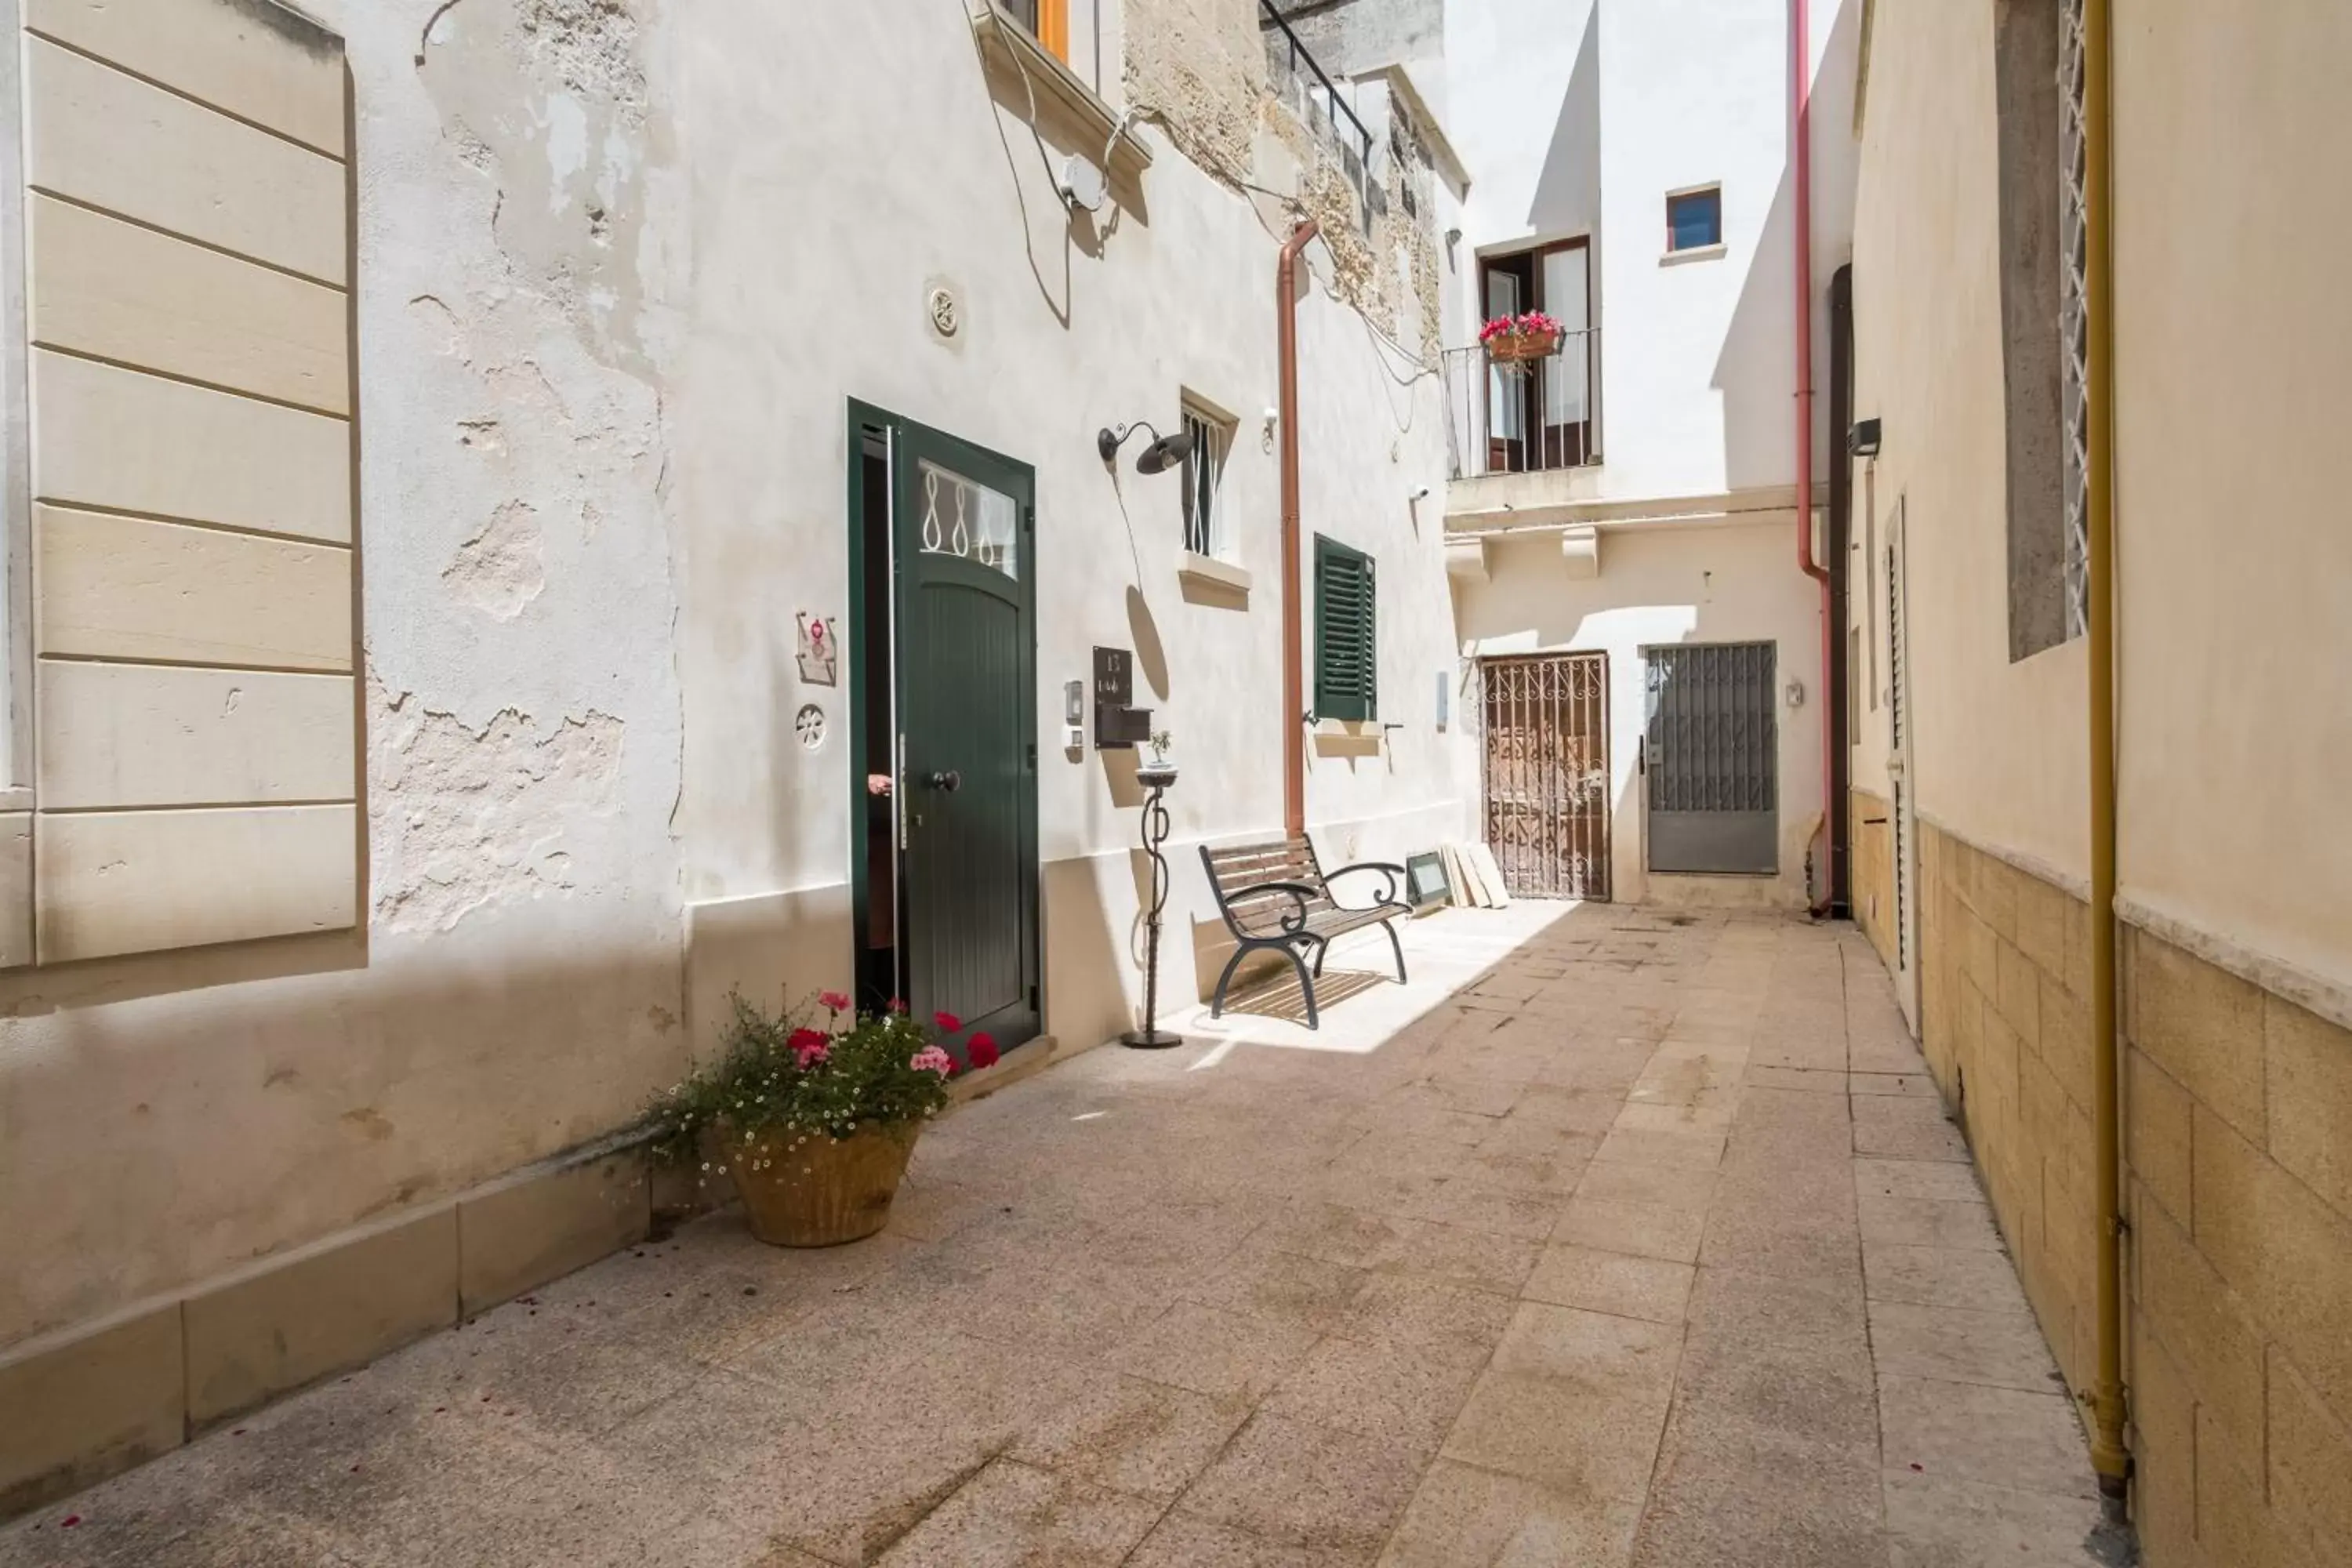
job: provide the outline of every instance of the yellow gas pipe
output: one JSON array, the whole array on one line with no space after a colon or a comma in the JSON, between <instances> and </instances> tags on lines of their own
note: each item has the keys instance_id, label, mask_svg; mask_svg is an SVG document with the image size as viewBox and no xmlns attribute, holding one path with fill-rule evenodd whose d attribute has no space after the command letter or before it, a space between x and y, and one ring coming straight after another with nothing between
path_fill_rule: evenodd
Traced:
<instances>
[{"instance_id":1,"label":"yellow gas pipe","mask_svg":"<svg viewBox=\"0 0 2352 1568\"><path fill-rule=\"evenodd\" d=\"M2122 1375L2120 1159L2116 1019L2116 931L2114 909L2116 875L2114 602L2114 461L2110 0L2084 0L2086 395L2086 606L2091 842L2090 908L2096 1217L2096 1356L2092 1458L2104 1497L2118 1504L2125 1496L2131 1461L2124 1439L2126 1411Z\"/></svg>"}]
</instances>

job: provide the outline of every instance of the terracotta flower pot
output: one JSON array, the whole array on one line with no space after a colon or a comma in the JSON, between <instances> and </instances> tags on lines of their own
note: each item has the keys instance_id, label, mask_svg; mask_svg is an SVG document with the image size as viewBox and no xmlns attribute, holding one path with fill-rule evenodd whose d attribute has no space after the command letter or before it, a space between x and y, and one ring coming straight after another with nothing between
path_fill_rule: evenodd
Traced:
<instances>
[{"instance_id":1,"label":"terracotta flower pot","mask_svg":"<svg viewBox=\"0 0 2352 1568\"><path fill-rule=\"evenodd\" d=\"M1517 331L1500 333L1488 341L1486 346L1490 361L1499 365L1538 360L1549 356L1558 347L1560 336L1556 332Z\"/></svg>"},{"instance_id":2,"label":"terracotta flower pot","mask_svg":"<svg viewBox=\"0 0 2352 1568\"><path fill-rule=\"evenodd\" d=\"M772 1131L751 1139L728 1137L730 1170L754 1236L772 1246L825 1247L859 1239L881 1230L921 1129L919 1121L893 1124L863 1123L851 1137L836 1141L821 1134L793 1134Z\"/></svg>"}]
</instances>

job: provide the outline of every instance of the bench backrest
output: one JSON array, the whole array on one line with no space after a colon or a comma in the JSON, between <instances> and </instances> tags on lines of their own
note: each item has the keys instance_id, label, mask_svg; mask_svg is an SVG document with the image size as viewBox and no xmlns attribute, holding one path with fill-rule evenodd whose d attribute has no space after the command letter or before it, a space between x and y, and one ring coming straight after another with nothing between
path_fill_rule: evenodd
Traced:
<instances>
[{"instance_id":1,"label":"bench backrest","mask_svg":"<svg viewBox=\"0 0 2352 1568\"><path fill-rule=\"evenodd\" d=\"M1226 920L1239 931L1256 934L1277 928L1285 919L1295 917L1299 905L1289 894L1274 892L1233 897L1237 892L1261 884L1288 882L1314 889L1307 903L1308 914L1333 907L1313 843L1302 834L1253 844L1202 850L1204 865Z\"/></svg>"}]
</instances>

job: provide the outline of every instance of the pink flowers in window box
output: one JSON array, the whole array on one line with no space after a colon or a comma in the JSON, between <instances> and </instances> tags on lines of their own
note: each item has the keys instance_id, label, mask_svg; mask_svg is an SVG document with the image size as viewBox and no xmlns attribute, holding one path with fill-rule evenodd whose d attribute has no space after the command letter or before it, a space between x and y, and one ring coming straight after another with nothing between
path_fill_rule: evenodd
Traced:
<instances>
[{"instance_id":1,"label":"pink flowers in window box","mask_svg":"<svg viewBox=\"0 0 2352 1568\"><path fill-rule=\"evenodd\" d=\"M1479 340L1493 362L1506 363L1543 358L1556 351L1563 330L1557 320L1541 311L1529 311L1515 315L1507 314L1486 321L1479 330Z\"/></svg>"}]
</instances>

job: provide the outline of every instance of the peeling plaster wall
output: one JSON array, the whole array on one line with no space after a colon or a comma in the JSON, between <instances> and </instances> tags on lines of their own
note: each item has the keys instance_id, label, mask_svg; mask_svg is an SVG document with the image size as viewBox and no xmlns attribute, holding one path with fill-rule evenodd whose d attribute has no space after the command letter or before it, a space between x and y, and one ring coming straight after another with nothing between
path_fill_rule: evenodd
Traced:
<instances>
[{"instance_id":1,"label":"peeling plaster wall","mask_svg":"<svg viewBox=\"0 0 2352 1568\"><path fill-rule=\"evenodd\" d=\"M845 400L856 395L1036 466L1040 715L1050 724L1096 644L1127 647L1185 763L1164 982L1181 994L1192 927L1214 921L1187 844L1279 831L1282 742L1277 507L1274 273L1284 205L1194 164L1147 123L1157 161L1117 212L1071 218L1049 184L1063 154L1102 147L1047 117L1042 146L954 6L788 7L754 0L320 0L320 20L346 33L355 89L367 930L0 976L0 1227L18 1265L0 1273L0 1347L463 1188L615 1129L707 1039L709 996L837 980L849 954L847 689L803 684L793 657L795 611L847 620ZM1406 499L1445 473L1436 384L1331 292L1350 264L1318 245L1300 312L1306 521L1380 558L1382 716L1402 724L1313 752L1307 807L1328 855L1398 856L1465 830L1451 747L1433 724L1435 673L1454 668L1435 512ZM1132 753L1063 753L1040 736L1048 1029L1081 1047L1126 1026L1141 993ZM1179 486L1097 461L1095 427L1142 417L1170 426L1187 391L1238 417L1221 500L1253 590L1241 604L1203 600L1181 583ZM1297 189L1282 159L1262 167L1263 49L1244 5L1218 0L1219 43L1193 30L1210 5L1128 14L1128 47L1191 37L1175 136ZM1415 265L1391 233L1365 273L1402 310ZM938 338L923 302L942 283L962 301L962 330ZM806 751L792 721L803 701L824 708L834 739Z\"/></svg>"},{"instance_id":2,"label":"peeling plaster wall","mask_svg":"<svg viewBox=\"0 0 2352 1568\"><path fill-rule=\"evenodd\" d=\"M613 1130L682 1062L679 855L669 824L681 783L665 407L687 258L667 116L656 112L675 8L624 0L460 0L419 43L436 0L314 0L313 15L346 36L355 102L361 573L370 928L362 933L169 952L0 977L0 1226L12 1262L0 1275L0 1345L78 1321L476 1182Z\"/></svg>"}]
</instances>

